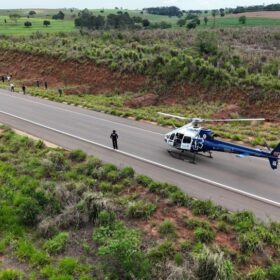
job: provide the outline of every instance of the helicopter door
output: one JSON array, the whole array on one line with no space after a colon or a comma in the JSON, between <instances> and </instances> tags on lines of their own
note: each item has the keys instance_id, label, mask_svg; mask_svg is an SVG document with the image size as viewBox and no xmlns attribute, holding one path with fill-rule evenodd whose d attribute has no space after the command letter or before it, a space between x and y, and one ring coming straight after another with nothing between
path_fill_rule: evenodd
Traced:
<instances>
[{"instance_id":1,"label":"helicopter door","mask_svg":"<svg viewBox=\"0 0 280 280\"><path fill-rule=\"evenodd\" d=\"M172 133L167 141L168 144L172 146L173 146L174 143L175 133Z\"/></svg>"},{"instance_id":2,"label":"helicopter door","mask_svg":"<svg viewBox=\"0 0 280 280\"><path fill-rule=\"evenodd\" d=\"M184 136L181 146L181 149L186 150L191 150L192 138L188 136Z\"/></svg>"}]
</instances>

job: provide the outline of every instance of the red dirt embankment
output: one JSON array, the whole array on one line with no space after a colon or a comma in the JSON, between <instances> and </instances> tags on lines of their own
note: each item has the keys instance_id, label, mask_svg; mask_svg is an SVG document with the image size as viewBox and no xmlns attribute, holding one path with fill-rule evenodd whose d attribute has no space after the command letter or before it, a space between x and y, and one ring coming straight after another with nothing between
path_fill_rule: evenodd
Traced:
<instances>
[{"instance_id":1,"label":"red dirt embankment","mask_svg":"<svg viewBox=\"0 0 280 280\"><path fill-rule=\"evenodd\" d=\"M142 90L149 93L146 97L141 97L137 94L126 106L133 107L137 107L161 104L165 104L172 105L176 103L186 102L187 97L199 101L221 101L238 107L238 113L245 116L256 117L264 117L269 120L275 121L279 121L280 107L280 103L279 96L269 97L264 95L263 92L256 89L246 90L242 90L237 88L229 90L217 89L210 90L196 85L191 85L187 83L170 87L158 99L155 94L161 82L151 81L147 76L128 73L111 72L107 67L96 66L93 62L88 60L80 61L75 61L71 60L63 61L55 57L31 54L15 51L0 50L1 54L0 59L0 75L12 74L15 80L20 80L28 86L35 85L36 80L47 81L50 87L60 87L67 86L65 94L77 94L82 93L99 94L116 91L123 92L128 91L137 93ZM220 112L219 116L229 117L230 112Z\"/></svg>"},{"instance_id":2,"label":"red dirt embankment","mask_svg":"<svg viewBox=\"0 0 280 280\"><path fill-rule=\"evenodd\" d=\"M11 74L15 80L24 80L27 85L34 85L37 80L44 81L48 81L49 86L53 87L68 86L76 86L83 85L80 89L83 93L88 93L97 94L116 90L123 91L138 91L145 83L146 79L144 76L113 72L104 67L98 67L89 61L80 62L76 61L62 61L57 58L49 56L36 55L26 54L21 52L9 51L1 51L0 62L0 75L4 75ZM73 93L79 93L79 90L73 88Z\"/></svg>"}]
</instances>

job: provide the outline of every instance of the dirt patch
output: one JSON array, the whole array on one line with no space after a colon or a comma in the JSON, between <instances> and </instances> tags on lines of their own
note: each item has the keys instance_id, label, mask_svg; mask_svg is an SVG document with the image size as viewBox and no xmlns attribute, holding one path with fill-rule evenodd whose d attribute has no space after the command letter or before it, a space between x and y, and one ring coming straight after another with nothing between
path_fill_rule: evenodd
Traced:
<instances>
[{"instance_id":1,"label":"dirt patch","mask_svg":"<svg viewBox=\"0 0 280 280\"><path fill-rule=\"evenodd\" d=\"M239 116L242 111L240 107L240 106L233 104L229 104L222 110L218 112L213 115L213 118L221 119L228 118L232 118L234 116Z\"/></svg>"},{"instance_id":2,"label":"dirt patch","mask_svg":"<svg viewBox=\"0 0 280 280\"><path fill-rule=\"evenodd\" d=\"M279 21L280 17L280 11L261 11L259 12L250 12L234 14L229 15L228 17L238 17L243 16L250 17L265 18L278 19Z\"/></svg>"},{"instance_id":3,"label":"dirt patch","mask_svg":"<svg viewBox=\"0 0 280 280\"><path fill-rule=\"evenodd\" d=\"M136 97L130 100L125 103L125 106L133 108L137 108L145 106L153 106L157 104L159 100L158 96L155 94L147 94L145 95Z\"/></svg>"}]
</instances>

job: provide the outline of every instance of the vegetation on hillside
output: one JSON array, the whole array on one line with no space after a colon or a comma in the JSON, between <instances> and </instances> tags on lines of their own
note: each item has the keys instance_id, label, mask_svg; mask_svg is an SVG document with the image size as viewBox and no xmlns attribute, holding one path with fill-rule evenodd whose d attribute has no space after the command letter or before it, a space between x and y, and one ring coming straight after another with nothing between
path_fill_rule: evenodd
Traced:
<instances>
[{"instance_id":1,"label":"vegetation on hillside","mask_svg":"<svg viewBox=\"0 0 280 280\"><path fill-rule=\"evenodd\" d=\"M248 35L246 30L234 31L230 29L224 29L207 32L160 31L116 32L97 32L90 34L71 34L61 33L57 35L52 35L40 33L33 34L30 38L26 37L15 38L11 37L3 37L0 43L0 48L24 51L28 53L47 54L70 59L90 59L98 65L108 66L112 71L129 72L143 74L165 81L169 84L176 82L185 82L198 83L205 87L217 87L226 88L239 86L259 88L264 91L264 97L279 96L280 82L277 76L280 62L275 58L279 52L279 33L277 29L269 29L261 28L255 30ZM256 41L260 48L267 50L262 53L258 49L254 50L253 45ZM47 47L52 44L52 48Z\"/></svg>"},{"instance_id":2,"label":"vegetation on hillside","mask_svg":"<svg viewBox=\"0 0 280 280\"><path fill-rule=\"evenodd\" d=\"M69 152L59 149L46 148L42 141L33 141L26 137L19 136L6 127L1 127L0 146L0 279L186 279L265 279L279 279L280 242L279 237L280 224L273 222L268 226L256 221L252 213L244 212L230 213L208 201L194 200L172 185L155 182L145 176L135 174L131 167L120 169L111 164L105 164L93 156L88 156L80 150Z\"/></svg>"}]
</instances>

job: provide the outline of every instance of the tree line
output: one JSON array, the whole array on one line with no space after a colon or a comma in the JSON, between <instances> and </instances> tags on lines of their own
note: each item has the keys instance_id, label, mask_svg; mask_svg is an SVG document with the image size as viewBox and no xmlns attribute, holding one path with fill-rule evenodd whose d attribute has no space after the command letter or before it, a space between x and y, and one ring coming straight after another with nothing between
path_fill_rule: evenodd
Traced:
<instances>
[{"instance_id":1,"label":"tree line","mask_svg":"<svg viewBox=\"0 0 280 280\"><path fill-rule=\"evenodd\" d=\"M150 21L146 19L139 17L131 17L127 12L115 14L110 14L106 17L101 15L95 16L92 12L87 9L85 9L78 14L78 18L75 19L75 27L82 27L93 30L112 29L129 29L146 27L150 26Z\"/></svg>"},{"instance_id":2,"label":"tree line","mask_svg":"<svg viewBox=\"0 0 280 280\"><path fill-rule=\"evenodd\" d=\"M145 8L142 10L150 14L160 15L171 16L181 16L182 14L182 12L178 7L174 6L171 6L167 7L157 7Z\"/></svg>"},{"instance_id":3,"label":"tree line","mask_svg":"<svg viewBox=\"0 0 280 280\"><path fill-rule=\"evenodd\" d=\"M229 9L229 12L234 14L248 12L268 11L280 11L280 4L271 4L266 6L262 5L248 6L249 7L238 6L237 8L233 9Z\"/></svg>"}]
</instances>

